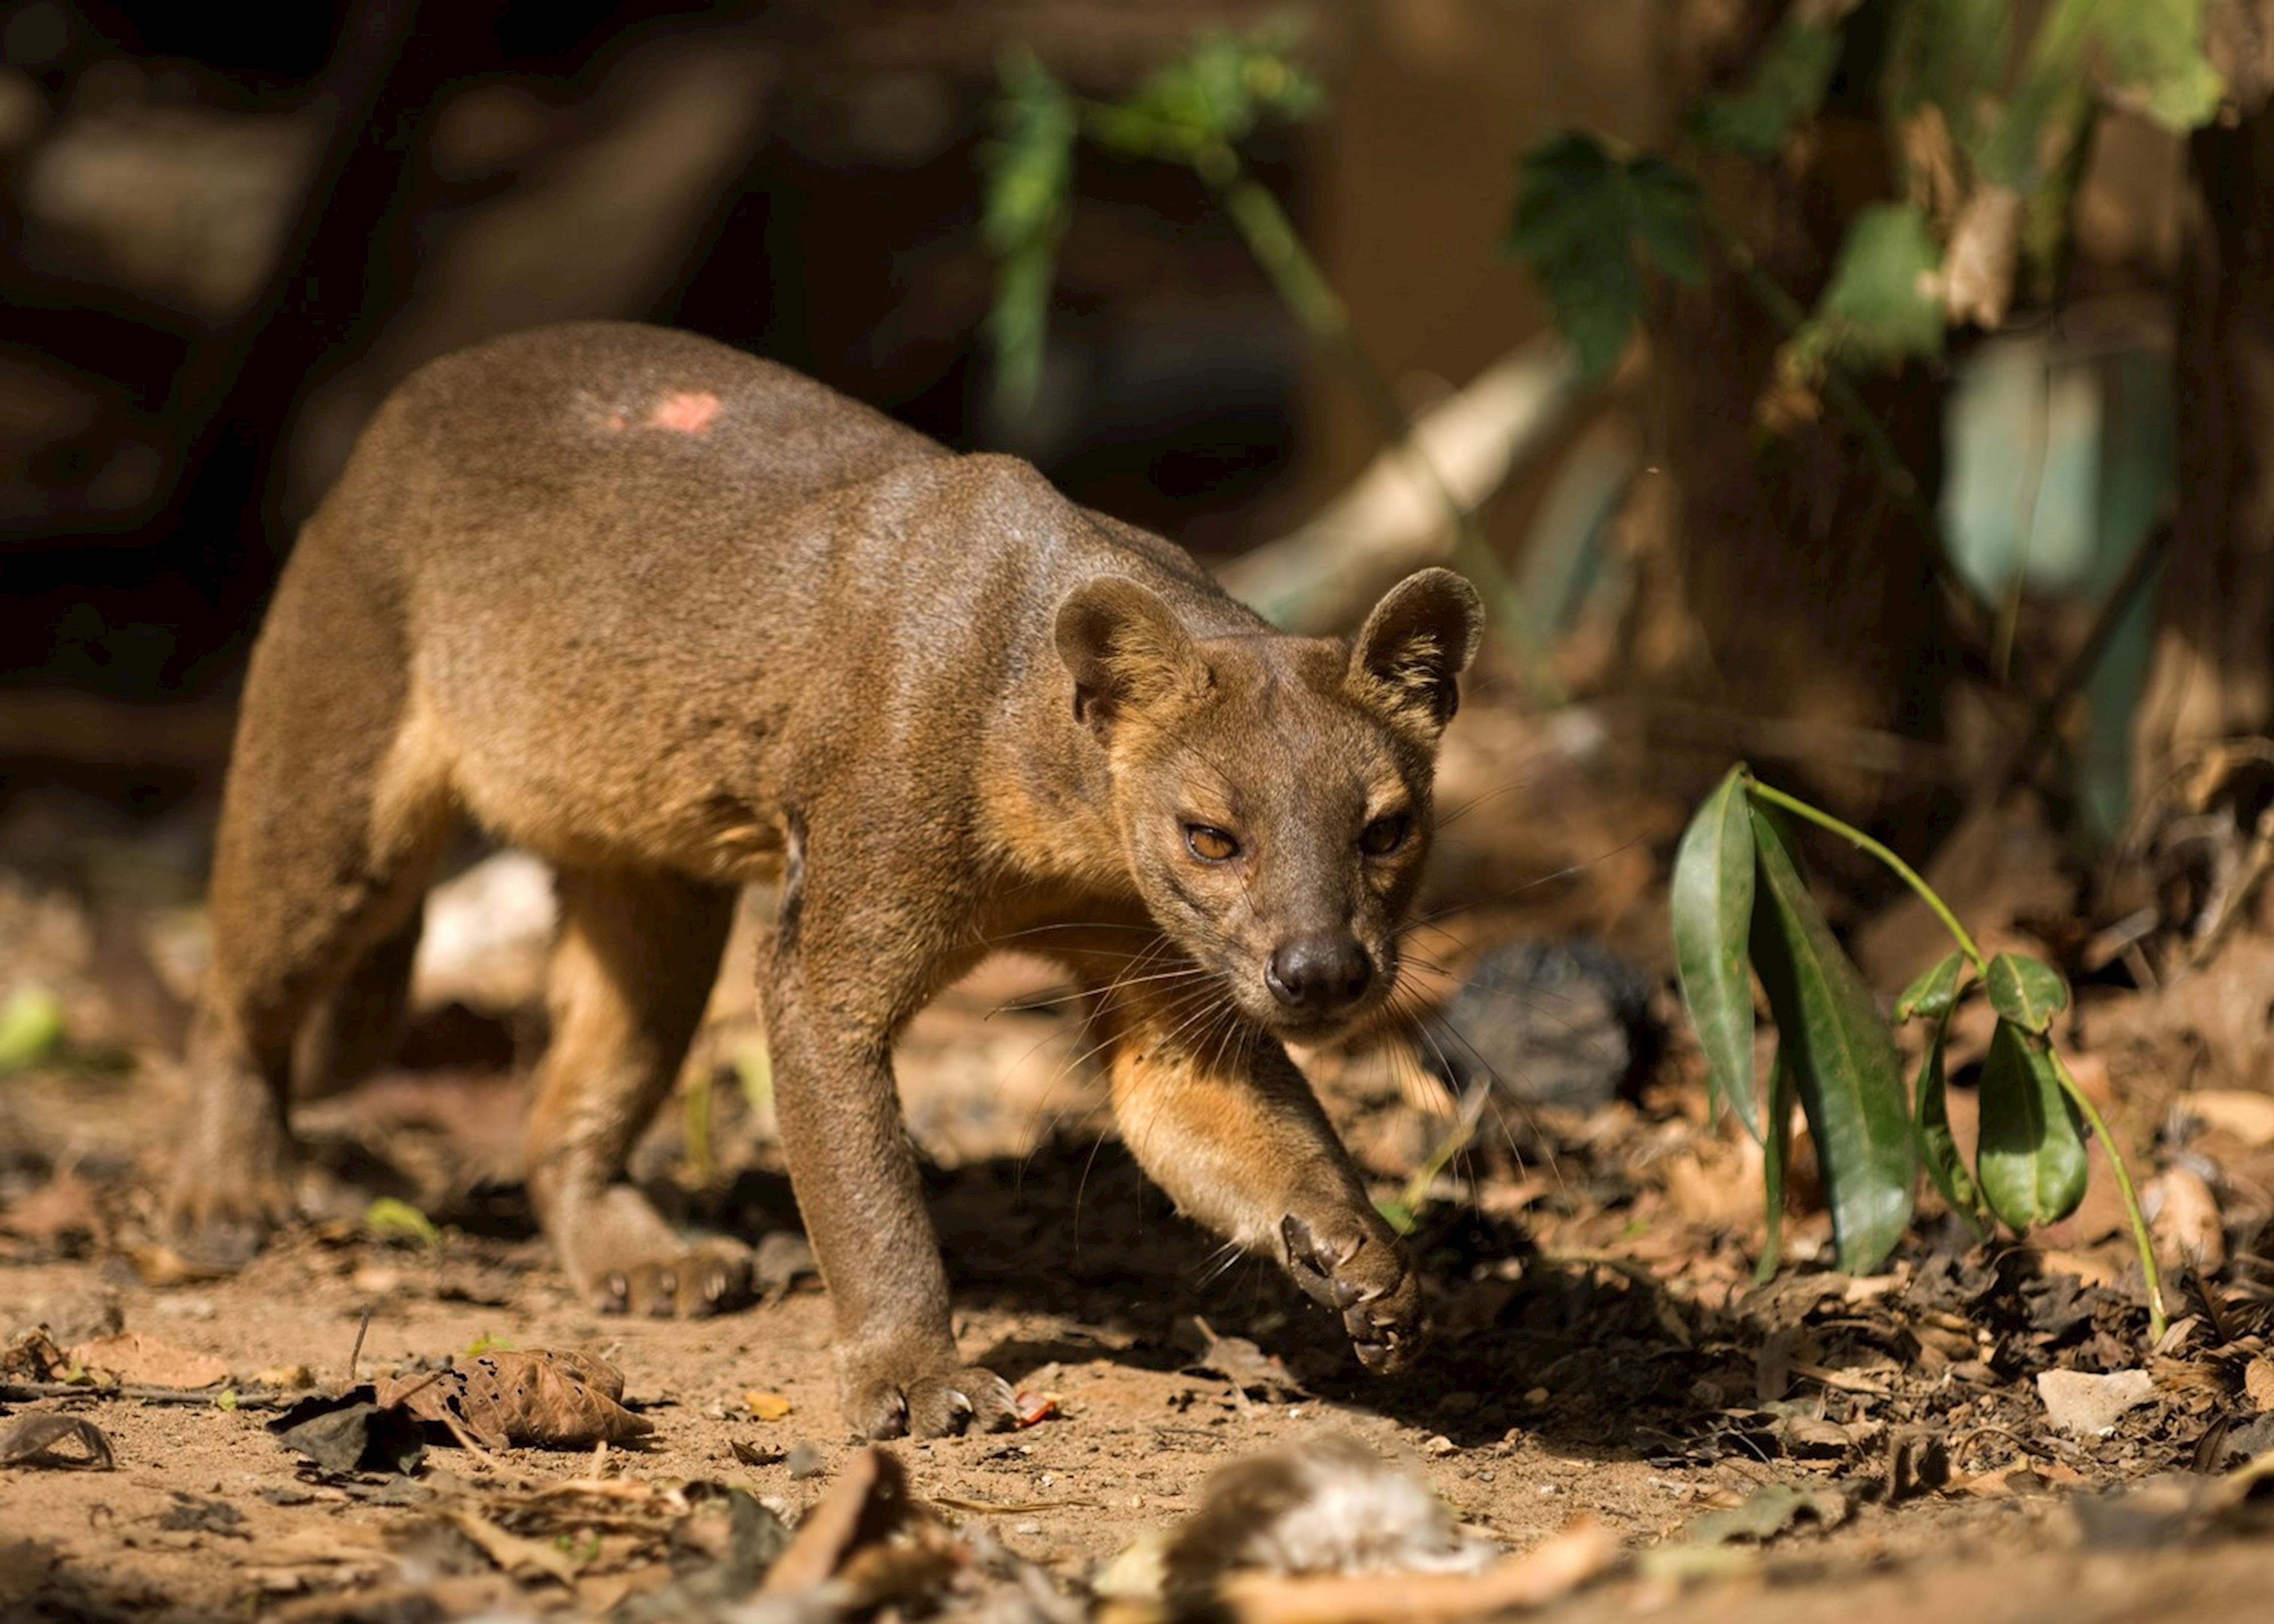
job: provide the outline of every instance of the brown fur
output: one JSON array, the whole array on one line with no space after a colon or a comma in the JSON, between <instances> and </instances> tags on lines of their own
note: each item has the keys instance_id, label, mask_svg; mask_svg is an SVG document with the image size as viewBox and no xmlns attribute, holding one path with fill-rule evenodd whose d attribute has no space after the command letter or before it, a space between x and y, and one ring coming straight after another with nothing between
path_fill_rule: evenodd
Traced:
<instances>
[{"instance_id":1,"label":"brown fur","mask_svg":"<svg viewBox=\"0 0 2274 1624\"><path fill-rule=\"evenodd\" d=\"M251 667L212 882L215 960L192 1039L192 1109L171 1195L177 1216L205 1233L256 1230L288 1212L292 1052L335 1064L380 1051L399 1011L421 897L460 818L557 865L563 922L553 978L554 1027L529 1128L530 1187L544 1227L581 1289L633 1312L709 1312L745 1292L749 1255L731 1242L685 1244L624 1180L625 1154L671 1085L715 972L736 886L779 879L781 922L761 976L781 1128L796 1190L833 1304L846 1417L870 1435L1004 1424L1009 1392L956 1353L945 1275L899 1113L888 1056L902 1024L944 985L1004 943L1055 955L1081 978L1110 1041L1113 1104L1133 1152L1182 1207L1243 1245L1272 1255L1344 1319L1367 1364L1402 1364L1421 1332L1418 1286L1279 1036L1321 1037L1377 1005L1397 969L1397 934L1426 847L1434 748L1478 633L1474 592L1441 570L1394 590L1353 643L1275 635L1167 542L1070 505L1024 463L958 455L797 375L687 335L595 323L513 335L429 365L388 401L292 556Z\"/></svg>"}]
</instances>

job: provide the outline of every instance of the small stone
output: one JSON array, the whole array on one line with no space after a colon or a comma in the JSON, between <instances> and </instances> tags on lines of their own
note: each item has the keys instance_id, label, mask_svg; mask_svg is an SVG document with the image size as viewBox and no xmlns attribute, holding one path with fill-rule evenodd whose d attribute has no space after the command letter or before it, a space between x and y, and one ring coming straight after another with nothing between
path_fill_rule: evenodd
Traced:
<instances>
[{"instance_id":1,"label":"small stone","mask_svg":"<svg viewBox=\"0 0 2274 1624\"><path fill-rule=\"evenodd\" d=\"M802 1440L793 1444L786 1454L785 1462L789 1476L794 1479L803 1480L820 1475L825 1469L824 1456L818 1447L808 1440Z\"/></svg>"},{"instance_id":2,"label":"small stone","mask_svg":"<svg viewBox=\"0 0 2274 1624\"><path fill-rule=\"evenodd\" d=\"M1458 1447L1448 1437L1442 1433L1429 1438L1423 1447L1425 1454L1434 1458L1442 1458L1458 1453Z\"/></svg>"},{"instance_id":3,"label":"small stone","mask_svg":"<svg viewBox=\"0 0 2274 1624\"><path fill-rule=\"evenodd\" d=\"M2154 1398L2156 1389L2153 1379L2145 1370L2132 1369L2101 1375L2059 1369L2039 1372L2036 1381L2050 1422L2057 1429L2073 1433L2105 1436L2112 1431L2122 1414Z\"/></svg>"}]
</instances>

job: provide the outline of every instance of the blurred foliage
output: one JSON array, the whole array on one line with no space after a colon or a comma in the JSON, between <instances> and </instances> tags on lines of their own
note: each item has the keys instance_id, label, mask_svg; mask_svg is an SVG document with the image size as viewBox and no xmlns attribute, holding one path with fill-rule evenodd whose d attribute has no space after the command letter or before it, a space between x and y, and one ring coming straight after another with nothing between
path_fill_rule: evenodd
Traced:
<instances>
[{"instance_id":1,"label":"blurred foliage","mask_svg":"<svg viewBox=\"0 0 2274 1624\"><path fill-rule=\"evenodd\" d=\"M1547 295L1555 319L1590 377L1605 376L1618 359L1641 315L1644 289L1638 258L1678 282L1702 282L1705 267L1701 197L1695 178L1665 160L1646 153L1622 161L1593 137L1565 132L1549 136L1525 155L1513 221L1503 243L1507 250L1531 266Z\"/></svg>"},{"instance_id":2,"label":"blurred foliage","mask_svg":"<svg viewBox=\"0 0 2274 1624\"><path fill-rule=\"evenodd\" d=\"M1298 120L1314 116L1325 105L1322 87L1292 56L1305 31L1302 19L1293 16L1272 19L1245 34L1205 31L1184 56L1156 71L1118 102L1080 96L1061 84L1029 49L1013 49L1003 57L995 139L981 149L985 184L982 237L998 261L995 297L989 321L999 397L1015 410L1030 404L1041 378L1058 246L1073 211L1075 140L1083 135L1123 155L1186 164L1219 192L1244 184L1235 147L1267 119Z\"/></svg>"},{"instance_id":3,"label":"blurred foliage","mask_svg":"<svg viewBox=\"0 0 2274 1624\"><path fill-rule=\"evenodd\" d=\"M1069 218L1077 120L1066 93L1031 52L1020 49L1006 55L1001 69L1002 94L996 109L998 139L982 150L989 176L981 228L983 243L998 261L995 297L989 326L998 367L998 387L1008 400L1030 402L1039 383L1058 250Z\"/></svg>"},{"instance_id":4,"label":"blurred foliage","mask_svg":"<svg viewBox=\"0 0 2274 1624\"><path fill-rule=\"evenodd\" d=\"M60 1001L47 988L27 983L17 986L0 1006L0 1074L27 1067L58 1052L64 1038L64 1013Z\"/></svg>"},{"instance_id":5,"label":"blurred foliage","mask_svg":"<svg viewBox=\"0 0 2274 1624\"><path fill-rule=\"evenodd\" d=\"M1795 6L1764 41L1741 84L1704 96L1680 118L1689 159L1721 154L1763 164L1782 163L1838 86L1845 106L1877 104L1899 195L1858 212L1849 222L1831 278L1814 307L1795 320L1778 373L1781 389L1810 395L1835 364L1882 371L1940 355L1950 326L1999 327L2014 303L2051 297L2067 247L2071 204L2096 117L2110 107L2135 110L2176 132L2197 128L2218 115L2223 86L2201 49L2205 0L2052 0L2031 28L2006 0L1835 0ZM1653 252L1626 192L1647 164L1657 230L1670 233L1682 208L1694 209L1743 278L1759 278L1750 255L1705 208L1698 191L1671 161L1647 154L1622 157L1595 138L1559 131L1525 154L1508 248L1532 267L1560 324L1597 372L1606 369L1640 321L1644 290L1638 260L1680 281L1696 280L1691 259ZM1755 289L1782 316L1789 302ZM1872 27L1850 30L1864 12Z\"/></svg>"}]
</instances>

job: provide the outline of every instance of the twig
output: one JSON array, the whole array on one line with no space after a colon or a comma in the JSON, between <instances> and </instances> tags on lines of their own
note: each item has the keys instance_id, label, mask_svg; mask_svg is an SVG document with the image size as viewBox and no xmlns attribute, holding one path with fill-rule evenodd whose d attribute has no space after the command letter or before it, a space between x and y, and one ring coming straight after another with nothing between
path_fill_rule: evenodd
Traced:
<instances>
[{"instance_id":1,"label":"twig","mask_svg":"<svg viewBox=\"0 0 2274 1624\"><path fill-rule=\"evenodd\" d=\"M141 1385L109 1385L62 1381L0 1381L0 1402L20 1402L57 1398L91 1398L132 1401L148 1404L214 1405L223 1394L231 1391L225 1384L200 1389L186 1389ZM281 1394L237 1391L234 1401L236 1408L252 1410L283 1409L297 1400Z\"/></svg>"},{"instance_id":2,"label":"twig","mask_svg":"<svg viewBox=\"0 0 2274 1624\"><path fill-rule=\"evenodd\" d=\"M356 1381L360 1353L373 1312L373 1307L366 1304L362 1312L348 1359L346 1380L347 1385L352 1387Z\"/></svg>"},{"instance_id":3,"label":"twig","mask_svg":"<svg viewBox=\"0 0 2274 1624\"><path fill-rule=\"evenodd\" d=\"M2124 570L2101 605L2086 636L2047 693L2036 703L2029 729L1995 778L1993 793L2001 795L2032 772L2038 757L2056 736L2060 711L2092 676L2136 598L2155 578L2171 541L2172 528L2167 518L2154 525L2135 548Z\"/></svg>"}]
</instances>

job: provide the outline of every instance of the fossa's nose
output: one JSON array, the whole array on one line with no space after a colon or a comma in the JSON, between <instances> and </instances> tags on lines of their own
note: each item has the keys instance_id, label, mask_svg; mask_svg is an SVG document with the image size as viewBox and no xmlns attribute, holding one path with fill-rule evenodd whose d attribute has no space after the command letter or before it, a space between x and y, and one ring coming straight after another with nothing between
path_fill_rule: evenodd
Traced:
<instances>
[{"instance_id":1,"label":"fossa's nose","mask_svg":"<svg viewBox=\"0 0 2274 1624\"><path fill-rule=\"evenodd\" d=\"M1264 977L1275 998L1288 1010L1312 1014L1327 1014L1356 1002L1365 992L1373 977L1373 966L1362 946L1349 936L1316 936L1293 939L1276 947L1267 962Z\"/></svg>"}]
</instances>

